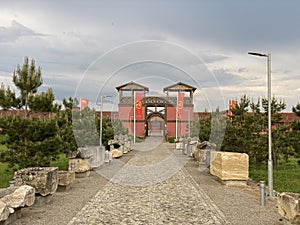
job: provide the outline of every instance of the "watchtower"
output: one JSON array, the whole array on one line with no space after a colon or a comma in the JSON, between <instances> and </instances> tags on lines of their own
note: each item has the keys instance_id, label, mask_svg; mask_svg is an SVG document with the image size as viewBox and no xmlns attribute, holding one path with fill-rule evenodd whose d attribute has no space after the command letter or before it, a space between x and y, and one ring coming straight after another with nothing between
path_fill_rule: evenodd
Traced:
<instances>
[{"instance_id":1,"label":"watchtower","mask_svg":"<svg viewBox=\"0 0 300 225\"><path fill-rule=\"evenodd\" d=\"M149 92L149 88L131 81L131 82L125 84L117 87L116 88L119 93L118 116L122 123L125 128L127 128L130 134L134 134L134 129L135 131L136 136L144 137L145 135L145 107L143 103L141 106L141 115L134 119L135 114L134 109L135 97L135 93L142 93L142 97L144 97L145 93Z\"/></svg>"}]
</instances>

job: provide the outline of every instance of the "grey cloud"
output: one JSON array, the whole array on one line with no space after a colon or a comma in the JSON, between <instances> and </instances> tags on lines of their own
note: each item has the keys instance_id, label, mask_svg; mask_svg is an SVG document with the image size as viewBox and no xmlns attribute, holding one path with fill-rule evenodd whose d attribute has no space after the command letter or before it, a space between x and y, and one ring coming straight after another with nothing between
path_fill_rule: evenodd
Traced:
<instances>
[{"instance_id":1,"label":"grey cloud","mask_svg":"<svg viewBox=\"0 0 300 225\"><path fill-rule=\"evenodd\" d=\"M11 22L11 26L7 27L1 26L0 29L0 42L14 42L18 39L23 36L42 36L43 34L38 33L29 28L14 20Z\"/></svg>"},{"instance_id":2,"label":"grey cloud","mask_svg":"<svg viewBox=\"0 0 300 225\"><path fill-rule=\"evenodd\" d=\"M239 73L248 72L248 68L244 67L242 67L238 69L237 72Z\"/></svg>"},{"instance_id":3,"label":"grey cloud","mask_svg":"<svg viewBox=\"0 0 300 225\"><path fill-rule=\"evenodd\" d=\"M228 58L230 57L224 55L218 54L214 54L204 53L202 52L198 54L205 63L213 63L219 61L221 61Z\"/></svg>"},{"instance_id":4,"label":"grey cloud","mask_svg":"<svg viewBox=\"0 0 300 225\"><path fill-rule=\"evenodd\" d=\"M217 69L219 70L214 70L213 72L216 78L216 79L221 86L226 86L239 85L243 83L246 79L236 74L230 73L228 72L224 69Z\"/></svg>"}]
</instances>

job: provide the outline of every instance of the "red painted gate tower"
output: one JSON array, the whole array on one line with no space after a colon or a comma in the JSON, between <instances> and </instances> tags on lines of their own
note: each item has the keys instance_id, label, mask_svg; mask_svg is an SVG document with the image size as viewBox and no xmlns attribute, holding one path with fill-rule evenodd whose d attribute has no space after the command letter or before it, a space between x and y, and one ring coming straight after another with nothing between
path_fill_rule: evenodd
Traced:
<instances>
[{"instance_id":1,"label":"red painted gate tower","mask_svg":"<svg viewBox=\"0 0 300 225\"><path fill-rule=\"evenodd\" d=\"M156 135L168 137L186 137L190 136L190 127L193 120L193 111L194 107L193 102L193 94L196 88L180 82L162 89L166 95L166 97L145 96L150 90L146 87L135 82L131 82L115 88L119 93L119 98L118 111L119 117L124 127L128 129L129 133L144 138L147 136Z\"/></svg>"}]
</instances>

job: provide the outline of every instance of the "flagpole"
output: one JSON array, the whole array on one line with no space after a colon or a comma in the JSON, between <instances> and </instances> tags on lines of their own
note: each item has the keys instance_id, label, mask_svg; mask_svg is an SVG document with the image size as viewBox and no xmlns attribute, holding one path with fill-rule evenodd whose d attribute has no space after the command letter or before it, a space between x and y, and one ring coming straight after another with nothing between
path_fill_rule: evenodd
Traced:
<instances>
[{"instance_id":1,"label":"flagpole","mask_svg":"<svg viewBox=\"0 0 300 225\"><path fill-rule=\"evenodd\" d=\"M133 92L134 96L134 145L136 142L136 112L135 105L136 105L135 102L136 104L135 100L136 102L135 96L135 92Z\"/></svg>"},{"instance_id":2,"label":"flagpole","mask_svg":"<svg viewBox=\"0 0 300 225\"><path fill-rule=\"evenodd\" d=\"M177 99L176 114L176 129L175 127L176 131L176 138L174 139L177 139L178 135L178 102L179 92L177 92Z\"/></svg>"}]
</instances>

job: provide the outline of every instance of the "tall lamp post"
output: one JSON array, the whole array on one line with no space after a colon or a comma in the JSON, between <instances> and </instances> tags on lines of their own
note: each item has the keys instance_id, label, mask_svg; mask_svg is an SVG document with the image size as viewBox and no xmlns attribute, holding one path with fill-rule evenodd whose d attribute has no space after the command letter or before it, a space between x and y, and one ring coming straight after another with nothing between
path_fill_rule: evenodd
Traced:
<instances>
[{"instance_id":1,"label":"tall lamp post","mask_svg":"<svg viewBox=\"0 0 300 225\"><path fill-rule=\"evenodd\" d=\"M108 98L112 96L104 95L106 96L100 96L100 148L102 145L102 126L103 110L103 100L104 98Z\"/></svg>"},{"instance_id":2,"label":"tall lamp post","mask_svg":"<svg viewBox=\"0 0 300 225\"><path fill-rule=\"evenodd\" d=\"M267 57L267 62L268 82L268 127L268 192L269 196L273 196L273 171L272 152L272 139L271 134L272 130L271 125L271 54L267 53L269 54L254 52L248 52L248 54L261 57Z\"/></svg>"}]
</instances>

